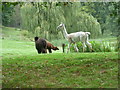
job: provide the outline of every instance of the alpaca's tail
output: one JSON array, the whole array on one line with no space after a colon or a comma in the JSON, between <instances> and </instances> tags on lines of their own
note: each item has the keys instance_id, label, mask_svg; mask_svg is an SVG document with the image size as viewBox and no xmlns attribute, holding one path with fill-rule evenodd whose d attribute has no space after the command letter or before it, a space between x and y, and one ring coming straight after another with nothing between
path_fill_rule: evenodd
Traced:
<instances>
[{"instance_id":1,"label":"alpaca's tail","mask_svg":"<svg viewBox=\"0 0 120 90\"><path fill-rule=\"evenodd\" d=\"M84 32L89 35L92 33L88 32Z\"/></svg>"},{"instance_id":2,"label":"alpaca's tail","mask_svg":"<svg viewBox=\"0 0 120 90\"><path fill-rule=\"evenodd\" d=\"M89 35L92 33L88 32L84 32L86 33L86 39L88 42L89 39Z\"/></svg>"}]
</instances>

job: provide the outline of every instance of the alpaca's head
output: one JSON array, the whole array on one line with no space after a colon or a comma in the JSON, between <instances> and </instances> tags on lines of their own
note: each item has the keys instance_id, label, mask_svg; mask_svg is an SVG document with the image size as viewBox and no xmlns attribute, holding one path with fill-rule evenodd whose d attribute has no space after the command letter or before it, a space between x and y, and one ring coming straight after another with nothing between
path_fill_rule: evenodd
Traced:
<instances>
[{"instance_id":1,"label":"alpaca's head","mask_svg":"<svg viewBox=\"0 0 120 90\"><path fill-rule=\"evenodd\" d=\"M36 42L39 38L38 37L34 37L34 39Z\"/></svg>"},{"instance_id":2,"label":"alpaca's head","mask_svg":"<svg viewBox=\"0 0 120 90\"><path fill-rule=\"evenodd\" d=\"M53 50L59 50L59 48L55 47L54 46Z\"/></svg>"},{"instance_id":3,"label":"alpaca's head","mask_svg":"<svg viewBox=\"0 0 120 90\"><path fill-rule=\"evenodd\" d=\"M57 25L57 31L59 28L63 28L64 26L64 24L62 22L58 27Z\"/></svg>"}]
</instances>

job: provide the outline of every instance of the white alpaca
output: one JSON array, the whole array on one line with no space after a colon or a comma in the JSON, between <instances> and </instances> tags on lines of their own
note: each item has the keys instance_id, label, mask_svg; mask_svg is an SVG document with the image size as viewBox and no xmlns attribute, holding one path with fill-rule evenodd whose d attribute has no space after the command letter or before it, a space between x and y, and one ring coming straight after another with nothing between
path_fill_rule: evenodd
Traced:
<instances>
[{"instance_id":1,"label":"white alpaca","mask_svg":"<svg viewBox=\"0 0 120 90\"><path fill-rule=\"evenodd\" d=\"M63 33L66 40L68 40L69 44L68 45L67 53L68 53L68 51L70 51L70 47L72 43L74 44L74 48L76 50L77 53L79 51L76 44L76 42L80 42L81 41L83 46L83 53L85 50L87 46L90 48L90 50L92 50L92 46L91 43L89 43L89 41L88 41L88 35L90 35L90 32L82 32L82 31L68 34L67 32L64 24L61 23L61 24L57 27L57 30L58 28L61 28L62 31L63 31ZM86 45L88 45L86 46Z\"/></svg>"}]
</instances>

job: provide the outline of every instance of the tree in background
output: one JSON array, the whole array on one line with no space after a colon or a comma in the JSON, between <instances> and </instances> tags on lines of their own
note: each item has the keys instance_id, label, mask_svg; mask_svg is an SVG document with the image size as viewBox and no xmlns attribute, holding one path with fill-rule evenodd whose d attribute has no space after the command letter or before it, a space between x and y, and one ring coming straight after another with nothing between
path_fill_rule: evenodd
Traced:
<instances>
[{"instance_id":1,"label":"tree in background","mask_svg":"<svg viewBox=\"0 0 120 90\"><path fill-rule=\"evenodd\" d=\"M118 29L119 27L117 22L119 22L119 16L112 12L118 11L119 3L117 2L31 2L27 3L23 2L21 3L17 2L15 3L6 2L8 3L3 2L5 3L2 3L2 21L4 26L21 27L19 28L27 30L32 33L34 34L32 35L38 35L44 38L51 39L58 39L61 37L61 33L59 33L56 29L57 25L58 25L62 22L65 24L68 32L69 33L80 31L87 31L91 32L91 38L98 38L101 34L116 35L118 34ZM113 13L114 14L112 16L111 13Z\"/></svg>"},{"instance_id":2,"label":"tree in background","mask_svg":"<svg viewBox=\"0 0 120 90\"><path fill-rule=\"evenodd\" d=\"M20 29L20 22L21 24L20 18L21 20L20 11L20 6L24 3L20 2L22 3L18 2L2 2L2 25L6 26L15 27L19 27Z\"/></svg>"},{"instance_id":3,"label":"tree in background","mask_svg":"<svg viewBox=\"0 0 120 90\"><path fill-rule=\"evenodd\" d=\"M110 35L115 35L116 36L118 32L116 31L118 26L117 23L118 14L117 13L116 17L113 17L110 15L114 13L112 12L118 12L118 7L119 9L118 5L119 7L118 3L120 2L93 2L95 3L89 2L85 2L87 3L82 3L82 7L83 5L82 10L84 11L91 14L97 19L101 26L101 30L103 35L109 34Z\"/></svg>"},{"instance_id":4,"label":"tree in background","mask_svg":"<svg viewBox=\"0 0 120 90\"><path fill-rule=\"evenodd\" d=\"M56 38L57 38L58 34L57 36L58 31L57 33L56 29L57 25L59 25L62 21L66 25L68 33L80 31L88 31L92 33L91 37L94 38L98 37L101 33L101 31L100 24L98 23L96 18L95 18L90 14L84 13L86 12L81 11L80 7L81 7L80 3L69 3L66 5L65 6L64 2L58 3L61 4L56 6L57 3L49 2L44 3L46 4L42 3L33 3L35 4L29 3L24 3L21 8L22 27L24 29L26 29L35 33L35 28L39 27L40 29L39 33L40 36L44 36L45 39L47 35L48 37L49 35L49 39ZM41 31L43 32L40 32ZM43 35L44 34L46 35Z\"/></svg>"}]
</instances>

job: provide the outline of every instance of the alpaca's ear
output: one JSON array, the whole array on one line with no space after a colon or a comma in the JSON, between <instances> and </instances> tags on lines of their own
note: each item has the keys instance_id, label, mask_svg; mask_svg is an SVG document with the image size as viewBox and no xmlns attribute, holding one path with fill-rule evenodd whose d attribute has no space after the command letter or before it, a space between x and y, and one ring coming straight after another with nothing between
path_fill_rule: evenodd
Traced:
<instances>
[{"instance_id":1,"label":"alpaca's ear","mask_svg":"<svg viewBox=\"0 0 120 90\"><path fill-rule=\"evenodd\" d=\"M62 21L61 23L62 27L64 25Z\"/></svg>"},{"instance_id":2,"label":"alpaca's ear","mask_svg":"<svg viewBox=\"0 0 120 90\"><path fill-rule=\"evenodd\" d=\"M34 37L34 40L37 41L38 39L38 37Z\"/></svg>"}]
</instances>

